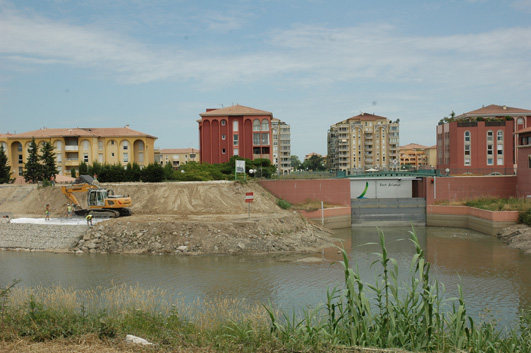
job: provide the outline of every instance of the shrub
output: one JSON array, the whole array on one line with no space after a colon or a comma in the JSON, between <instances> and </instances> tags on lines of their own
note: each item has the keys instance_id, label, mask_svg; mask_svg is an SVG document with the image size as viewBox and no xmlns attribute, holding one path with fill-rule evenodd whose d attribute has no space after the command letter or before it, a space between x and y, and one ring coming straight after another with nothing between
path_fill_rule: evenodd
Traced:
<instances>
[{"instance_id":1,"label":"shrub","mask_svg":"<svg viewBox=\"0 0 531 353\"><path fill-rule=\"evenodd\" d=\"M520 211L518 219L518 223L521 223L531 226L531 209L527 209L529 210L521 212Z\"/></svg>"},{"instance_id":2,"label":"shrub","mask_svg":"<svg viewBox=\"0 0 531 353\"><path fill-rule=\"evenodd\" d=\"M291 204L287 201L281 199L277 199L277 205L283 209L289 209L291 208Z\"/></svg>"}]
</instances>

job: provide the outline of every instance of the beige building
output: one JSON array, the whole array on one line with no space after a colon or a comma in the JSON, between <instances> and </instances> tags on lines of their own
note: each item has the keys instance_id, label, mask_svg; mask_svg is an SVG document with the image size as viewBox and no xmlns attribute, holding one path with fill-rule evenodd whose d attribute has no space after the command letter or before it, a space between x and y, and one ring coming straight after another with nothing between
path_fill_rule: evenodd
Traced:
<instances>
[{"instance_id":1,"label":"beige building","mask_svg":"<svg viewBox=\"0 0 531 353\"><path fill-rule=\"evenodd\" d=\"M415 169L424 168L429 166L428 159L428 148L429 147L413 143L412 143L407 145L400 147L400 164L403 166L410 166Z\"/></svg>"},{"instance_id":2,"label":"beige building","mask_svg":"<svg viewBox=\"0 0 531 353\"><path fill-rule=\"evenodd\" d=\"M70 175L72 169L78 170L81 162L92 164L96 162L103 164L119 164L124 166L130 163L136 163L143 167L154 162L154 144L156 137L130 129L128 125L122 128L95 128L43 129L17 134L0 134L0 143L6 152L9 164L15 176L22 175L24 164L27 159L29 145L34 137L37 144L48 142L52 144L56 158L56 165L60 175Z\"/></svg>"},{"instance_id":3,"label":"beige building","mask_svg":"<svg viewBox=\"0 0 531 353\"><path fill-rule=\"evenodd\" d=\"M348 173L355 173L370 169L387 170L395 170L400 167L399 154L399 120L393 121L384 117L366 113L361 114L339 122L331 126L328 132L328 148L327 161L329 169L335 171L344 171Z\"/></svg>"},{"instance_id":4,"label":"beige building","mask_svg":"<svg viewBox=\"0 0 531 353\"><path fill-rule=\"evenodd\" d=\"M291 142L290 125L277 119L273 118L271 122L272 135L273 141L273 163L276 167L279 174L287 174L291 173Z\"/></svg>"},{"instance_id":5,"label":"beige building","mask_svg":"<svg viewBox=\"0 0 531 353\"><path fill-rule=\"evenodd\" d=\"M181 166L189 162L200 162L200 153L199 149L193 148L185 148L183 149L156 149L155 154L155 160L163 166L170 164L172 165L173 169L177 169Z\"/></svg>"}]
</instances>

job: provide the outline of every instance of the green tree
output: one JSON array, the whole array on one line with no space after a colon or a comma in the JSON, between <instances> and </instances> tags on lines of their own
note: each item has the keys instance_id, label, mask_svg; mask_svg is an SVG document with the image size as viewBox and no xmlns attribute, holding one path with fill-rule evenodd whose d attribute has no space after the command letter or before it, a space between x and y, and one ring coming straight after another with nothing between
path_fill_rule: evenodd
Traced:
<instances>
[{"instance_id":1,"label":"green tree","mask_svg":"<svg viewBox=\"0 0 531 353\"><path fill-rule=\"evenodd\" d=\"M53 176L54 180L58 172L56 168L54 148L50 142L46 142L41 145L41 153L40 160L42 163L42 176L43 180L50 180Z\"/></svg>"},{"instance_id":2,"label":"green tree","mask_svg":"<svg viewBox=\"0 0 531 353\"><path fill-rule=\"evenodd\" d=\"M167 163L164 167L164 178L167 180L174 180L176 179L175 175L175 171L174 171L171 163Z\"/></svg>"},{"instance_id":3,"label":"green tree","mask_svg":"<svg viewBox=\"0 0 531 353\"><path fill-rule=\"evenodd\" d=\"M71 170L71 176L72 178L76 178L77 176L76 170L77 169L73 168Z\"/></svg>"},{"instance_id":4,"label":"green tree","mask_svg":"<svg viewBox=\"0 0 531 353\"><path fill-rule=\"evenodd\" d=\"M141 181L146 182L162 182L164 179L164 169L160 164L156 163L152 163L142 170L142 174Z\"/></svg>"},{"instance_id":5,"label":"green tree","mask_svg":"<svg viewBox=\"0 0 531 353\"><path fill-rule=\"evenodd\" d=\"M34 138L33 137L28 149L28 157L23 170L23 176L26 182L35 183L43 179L43 166L39 162L38 148Z\"/></svg>"},{"instance_id":6,"label":"green tree","mask_svg":"<svg viewBox=\"0 0 531 353\"><path fill-rule=\"evenodd\" d=\"M291 166L294 170L298 170L300 168L301 164L301 162L298 156L295 155L291 155Z\"/></svg>"},{"instance_id":7,"label":"green tree","mask_svg":"<svg viewBox=\"0 0 531 353\"><path fill-rule=\"evenodd\" d=\"M7 162L8 162L8 159L6 154L2 145L0 145L0 184L7 183L12 183L15 179L10 177L12 174L11 169Z\"/></svg>"},{"instance_id":8,"label":"green tree","mask_svg":"<svg viewBox=\"0 0 531 353\"><path fill-rule=\"evenodd\" d=\"M302 164L302 169L307 169L313 171L321 171L326 170L326 168L324 164L324 157L313 154L310 158L305 160Z\"/></svg>"},{"instance_id":9,"label":"green tree","mask_svg":"<svg viewBox=\"0 0 531 353\"><path fill-rule=\"evenodd\" d=\"M88 165L84 162L82 161L79 165L79 175L89 175L89 169Z\"/></svg>"}]
</instances>

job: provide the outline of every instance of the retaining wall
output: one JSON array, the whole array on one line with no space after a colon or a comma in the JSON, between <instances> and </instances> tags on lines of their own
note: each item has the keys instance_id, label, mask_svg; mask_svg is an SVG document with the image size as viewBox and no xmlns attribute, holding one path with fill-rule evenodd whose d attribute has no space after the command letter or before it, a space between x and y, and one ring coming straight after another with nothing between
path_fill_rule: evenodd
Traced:
<instances>
[{"instance_id":1,"label":"retaining wall","mask_svg":"<svg viewBox=\"0 0 531 353\"><path fill-rule=\"evenodd\" d=\"M357 225L361 224L370 226L375 225L377 226L382 225L388 226L401 225L426 225L426 201L422 198L388 198L384 199L351 199L352 225Z\"/></svg>"},{"instance_id":2,"label":"retaining wall","mask_svg":"<svg viewBox=\"0 0 531 353\"><path fill-rule=\"evenodd\" d=\"M0 223L0 248L11 249L30 249L47 250L70 249L76 244L87 230L86 226L73 225L41 224L13 223Z\"/></svg>"},{"instance_id":3,"label":"retaining wall","mask_svg":"<svg viewBox=\"0 0 531 353\"><path fill-rule=\"evenodd\" d=\"M426 224L429 226L454 227L472 229L488 235L495 236L503 228L518 222L518 211L491 211L465 206L449 206L429 205L427 208L427 215Z\"/></svg>"},{"instance_id":4,"label":"retaining wall","mask_svg":"<svg viewBox=\"0 0 531 353\"><path fill-rule=\"evenodd\" d=\"M266 180L260 181L260 185L277 197L294 204L301 204L307 201L320 201L339 206L350 207L350 179L312 179L310 180Z\"/></svg>"},{"instance_id":5,"label":"retaining wall","mask_svg":"<svg viewBox=\"0 0 531 353\"><path fill-rule=\"evenodd\" d=\"M347 228L351 226L351 211L350 207L339 207L335 208L327 208L322 211L321 210L311 211L299 211L304 217L313 221L314 223L321 224L330 229L334 229ZM324 217L324 224L323 221L323 215Z\"/></svg>"}]
</instances>

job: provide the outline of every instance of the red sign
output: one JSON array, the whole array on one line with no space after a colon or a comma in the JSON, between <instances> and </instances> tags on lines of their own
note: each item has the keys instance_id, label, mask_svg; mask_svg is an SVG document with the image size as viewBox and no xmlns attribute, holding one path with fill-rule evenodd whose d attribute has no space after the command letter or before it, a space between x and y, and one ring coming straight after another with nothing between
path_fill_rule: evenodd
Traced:
<instances>
[{"instance_id":1,"label":"red sign","mask_svg":"<svg viewBox=\"0 0 531 353\"><path fill-rule=\"evenodd\" d=\"M245 202L248 203L252 203L254 199L253 192L247 192L245 198Z\"/></svg>"}]
</instances>

